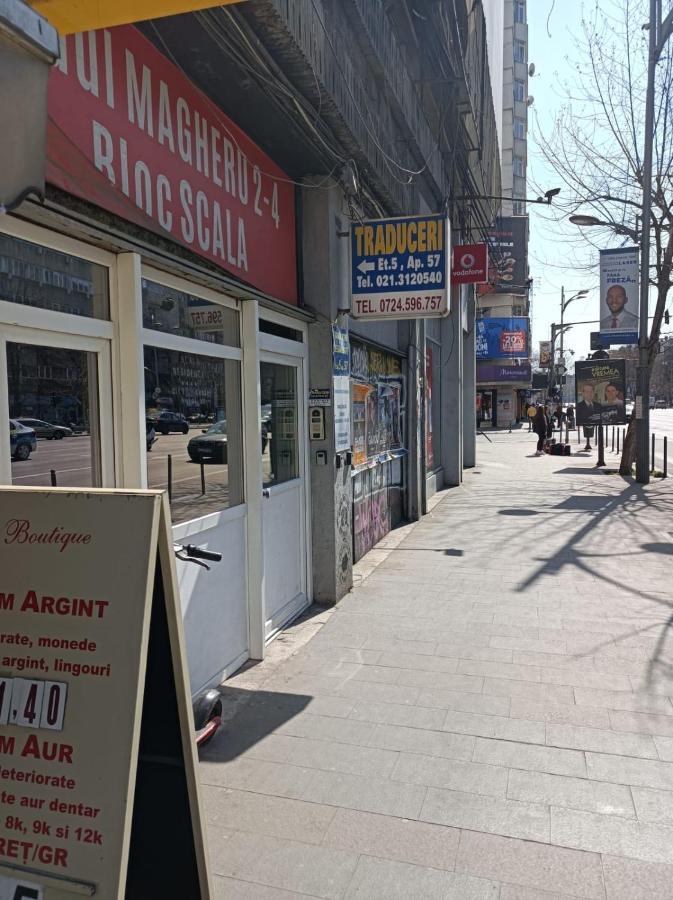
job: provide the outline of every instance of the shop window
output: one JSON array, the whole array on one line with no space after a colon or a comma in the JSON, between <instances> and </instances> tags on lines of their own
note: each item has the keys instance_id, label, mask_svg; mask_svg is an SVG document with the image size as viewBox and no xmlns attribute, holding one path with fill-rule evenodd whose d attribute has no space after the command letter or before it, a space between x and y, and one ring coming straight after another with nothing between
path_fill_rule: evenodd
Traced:
<instances>
[{"instance_id":1,"label":"shop window","mask_svg":"<svg viewBox=\"0 0 673 900\"><path fill-rule=\"evenodd\" d=\"M144 354L148 488L168 489L173 522L178 523L244 503L240 366L238 361L146 345Z\"/></svg>"},{"instance_id":2,"label":"shop window","mask_svg":"<svg viewBox=\"0 0 673 900\"><path fill-rule=\"evenodd\" d=\"M25 486L94 487L102 485L98 408L97 355L86 351L7 342L7 366L12 484Z\"/></svg>"},{"instance_id":3,"label":"shop window","mask_svg":"<svg viewBox=\"0 0 673 900\"><path fill-rule=\"evenodd\" d=\"M431 340L426 340L425 411L426 470L429 474L441 466L441 432L440 428L441 414L441 345Z\"/></svg>"},{"instance_id":4,"label":"shop window","mask_svg":"<svg viewBox=\"0 0 673 900\"><path fill-rule=\"evenodd\" d=\"M260 318L259 323L259 329L260 333L268 334L297 342L302 343L304 338L302 331L292 328L267 320Z\"/></svg>"},{"instance_id":5,"label":"shop window","mask_svg":"<svg viewBox=\"0 0 673 900\"><path fill-rule=\"evenodd\" d=\"M237 310L232 308L206 301L200 297L171 288L143 278L142 287L142 304L143 326L148 329L172 335L186 337L202 341L240 348L239 319Z\"/></svg>"},{"instance_id":6,"label":"shop window","mask_svg":"<svg viewBox=\"0 0 673 900\"><path fill-rule=\"evenodd\" d=\"M263 479L265 488L297 478L300 472L299 463L297 373L293 366L262 362L260 366L261 406L261 444L263 463Z\"/></svg>"},{"instance_id":7,"label":"shop window","mask_svg":"<svg viewBox=\"0 0 673 900\"><path fill-rule=\"evenodd\" d=\"M109 281L107 268L89 261L0 233L0 300L89 318L109 319Z\"/></svg>"}]
</instances>

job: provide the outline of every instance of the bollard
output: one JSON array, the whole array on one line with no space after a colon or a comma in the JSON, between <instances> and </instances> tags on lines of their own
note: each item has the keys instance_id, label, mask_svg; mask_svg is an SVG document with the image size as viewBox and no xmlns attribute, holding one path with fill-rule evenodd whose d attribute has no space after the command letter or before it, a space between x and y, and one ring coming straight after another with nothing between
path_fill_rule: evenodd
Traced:
<instances>
[{"instance_id":1,"label":"bollard","mask_svg":"<svg viewBox=\"0 0 673 900\"><path fill-rule=\"evenodd\" d=\"M204 496L206 492L205 476L205 472L204 463L202 459L200 462L201 492Z\"/></svg>"},{"instance_id":2,"label":"bollard","mask_svg":"<svg viewBox=\"0 0 673 900\"><path fill-rule=\"evenodd\" d=\"M57 479L56 472L53 468L52 470L51 468L50 473L51 486L56 487L57 485Z\"/></svg>"},{"instance_id":3,"label":"bollard","mask_svg":"<svg viewBox=\"0 0 673 900\"><path fill-rule=\"evenodd\" d=\"M651 472L654 472L655 466L655 434L653 433L651 437Z\"/></svg>"},{"instance_id":4,"label":"bollard","mask_svg":"<svg viewBox=\"0 0 673 900\"><path fill-rule=\"evenodd\" d=\"M663 478L667 478L667 436L664 436L663 443L664 447L663 452L664 456L663 463Z\"/></svg>"},{"instance_id":5,"label":"bollard","mask_svg":"<svg viewBox=\"0 0 673 900\"><path fill-rule=\"evenodd\" d=\"M168 491L169 503L172 499L172 458L171 454L168 454L167 459L167 489Z\"/></svg>"},{"instance_id":6,"label":"bollard","mask_svg":"<svg viewBox=\"0 0 673 900\"><path fill-rule=\"evenodd\" d=\"M617 434L616 451L619 455L620 451L620 434L621 430L617 428Z\"/></svg>"},{"instance_id":7,"label":"bollard","mask_svg":"<svg viewBox=\"0 0 673 900\"><path fill-rule=\"evenodd\" d=\"M509 424L509 432L507 433L512 433L512 422L510 419Z\"/></svg>"},{"instance_id":8,"label":"bollard","mask_svg":"<svg viewBox=\"0 0 673 900\"><path fill-rule=\"evenodd\" d=\"M579 445L581 442L581 438L580 429L578 425L577 432L577 441Z\"/></svg>"},{"instance_id":9,"label":"bollard","mask_svg":"<svg viewBox=\"0 0 673 900\"><path fill-rule=\"evenodd\" d=\"M612 436L611 449L613 453L615 450L615 428L613 425L612 430Z\"/></svg>"}]
</instances>

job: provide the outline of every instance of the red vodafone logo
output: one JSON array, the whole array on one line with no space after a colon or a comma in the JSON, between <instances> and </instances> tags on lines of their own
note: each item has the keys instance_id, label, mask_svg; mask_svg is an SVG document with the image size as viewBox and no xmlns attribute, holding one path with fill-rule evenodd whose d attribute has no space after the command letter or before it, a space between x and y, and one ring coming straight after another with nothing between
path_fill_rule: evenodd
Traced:
<instances>
[{"instance_id":1,"label":"red vodafone logo","mask_svg":"<svg viewBox=\"0 0 673 900\"><path fill-rule=\"evenodd\" d=\"M452 284L486 283L488 273L488 256L486 244L456 246L453 251Z\"/></svg>"}]
</instances>

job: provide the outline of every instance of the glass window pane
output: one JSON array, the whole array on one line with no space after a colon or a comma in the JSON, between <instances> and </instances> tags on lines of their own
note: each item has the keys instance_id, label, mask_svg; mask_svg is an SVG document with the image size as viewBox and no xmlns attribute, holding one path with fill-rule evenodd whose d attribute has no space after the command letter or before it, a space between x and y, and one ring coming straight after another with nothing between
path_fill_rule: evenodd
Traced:
<instances>
[{"instance_id":1,"label":"glass window pane","mask_svg":"<svg viewBox=\"0 0 673 900\"><path fill-rule=\"evenodd\" d=\"M173 523L179 523L242 503L244 499L243 476L240 364L236 361L219 359L147 346L144 353L148 487L169 490Z\"/></svg>"},{"instance_id":2,"label":"glass window pane","mask_svg":"<svg viewBox=\"0 0 673 900\"><path fill-rule=\"evenodd\" d=\"M7 343L7 363L12 481L16 485L51 485L74 487L101 486L98 394L97 377L97 354L89 352L24 344Z\"/></svg>"},{"instance_id":3,"label":"glass window pane","mask_svg":"<svg viewBox=\"0 0 673 900\"><path fill-rule=\"evenodd\" d=\"M262 430L261 441L263 460L263 477L265 486L271 486L299 477L297 374L295 367L262 362L260 366L261 390L261 408Z\"/></svg>"},{"instance_id":4,"label":"glass window pane","mask_svg":"<svg viewBox=\"0 0 673 900\"><path fill-rule=\"evenodd\" d=\"M169 334L178 335L212 343L236 347L240 347L239 319L237 310L207 301L199 297L167 287L143 278L142 291L143 324L146 328Z\"/></svg>"},{"instance_id":5,"label":"glass window pane","mask_svg":"<svg viewBox=\"0 0 673 900\"><path fill-rule=\"evenodd\" d=\"M80 258L0 233L0 300L91 318L109 319L109 281L107 268Z\"/></svg>"}]
</instances>

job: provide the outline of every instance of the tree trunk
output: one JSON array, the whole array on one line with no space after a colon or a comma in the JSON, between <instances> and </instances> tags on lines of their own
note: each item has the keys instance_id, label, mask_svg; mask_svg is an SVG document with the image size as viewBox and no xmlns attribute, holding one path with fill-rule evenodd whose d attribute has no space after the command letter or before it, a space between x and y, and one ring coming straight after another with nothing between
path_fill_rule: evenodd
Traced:
<instances>
[{"instance_id":1,"label":"tree trunk","mask_svg":"<svg viewBox=\"0 0 673 900\"><path fill-rule=\"evenodd\" d=\"M636 430L635 413L631 419L624 439L624 443L620 463L619 475L632 475L632 467L635 462L636 452Z\"/></svg>"}]
</instances>

